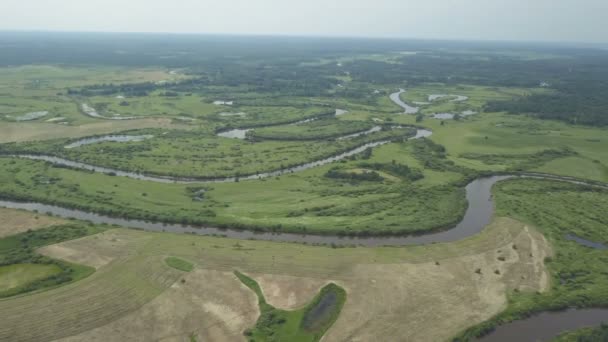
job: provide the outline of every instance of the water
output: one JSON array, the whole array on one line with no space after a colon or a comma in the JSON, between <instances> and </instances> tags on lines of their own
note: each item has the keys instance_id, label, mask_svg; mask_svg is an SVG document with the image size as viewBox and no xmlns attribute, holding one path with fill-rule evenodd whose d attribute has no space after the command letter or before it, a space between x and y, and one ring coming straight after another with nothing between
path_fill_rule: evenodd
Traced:
<instances>
[{"instance_id":1,"label":"water","mask_svg":"<svg viewBox=\"0 0 608 342\"><path fill-rule=\"evenodd\" d=\"M450 113L438 113L433 115L433 118L438 119L446 120L450 120L454 118L454 114Z\"/></svg>"},{"instance_id":2,"label":"water","mask_svg":"<svg viewBox=\"0 0 608 342\"><path fill-rule=\"evenodd\" d=\"M566 239L573 241L579 244L590 248L602 250L607 250L608 246L598 242L594 242L589 240L584 239L572 234L566 234Z\"/></svg>"},{"instance_id":3,"label":"water","mask_svg":"<svg viewBox=\"0 0 608 342\"><path fill-rule=\"evenodd\" d=\"M461 95L443 94L432 94L428 96L428 101L431 102L435 101L442 98L449 97L453 97L455 98L449 101L451 102L461 102L465 101L469 99L469 97Z\"/></svg>"},{"instance_id":4,"label":"water","mask_svg":"<svg viewBox=\"0 0 608 342\"><path fill-rule=\"evenodd\" d=\"M348 111L343 109L336 109L335 114L335 116L340 116L345 114L349 112Z\"/></svg>"},{"instance_id":5,"label":"water","mask_svg":"<svg viewBox=\"0 0 608 342\"><path fill-rule=\"evenodd\" d=\"M448 120L454 119L455 115L456 114L450 113L438 113L433 115L433 118L437 119ZM477 114L477 112L471 110L467 110L462 112L459 114L461 117L464 117Z\"/></svg>"},{"instance_id":6,"label":"water","mask_svg":"<svg viewBox=\"0 0 608 342\"><path fill-rule=\"evenodd\" d=\"M96 109L89 105L85 103L82 103L81 106L83 112L87 115L95 118L111 120L129 120L134 119L137 117L129 116L122 116L108 117L100 115L96 110Z\"/></svg>"},{"instance_id":7,"label":"water","mask_svg":"<svg viewBox=\"0 0 608 342\"><path fill-rule=\"evenodd\" d=\"M95 137L91 138L87 138L76 141L63 147L67 149L70 149L86 145L98 143L103 142L138 142L153 138L153 135L139 135L135 136L129 135L108 135L110 136Z\"/></svg>"},{"instance_id":8,"label":"water","mask_svg":"<svg viewBox=\"0 0 608 342\"><path fill-rule=\"evenodd\" d=\"M419 109L418 107L413 107L402 101L400 97L401 94L407 92L403 89L400 89L400 91L395 93L390 94L390 99L396 104L404 109L404 114L414 114L418 113Z\"/></svg>"},{"instance_id":9,"label":"water","mask_svg":"<svg viewBox=\"0 0 608 342\"><path fill-rule=\"evenodd\" d=\"M523 320L516 321L497 327L495 331L477 340L480 342L510 342L514 341L523 342L549 341L561 333L585 327L599 326L600 324L608 322L608 309L571 309L566 311L556 312L547 312L539 314Z\"/></svg>"},{"instance_id":10,"label":"water","mask_svg":"<svg viewBox=\"0 0 608 342\"><path fill-rule=\"evenodd\" d=\"M234 104L234 101L228 101L218 100L213 102L214 105L228 105L230 106Z\"/></svg>"},{"instance_id":11,"label":"water","mask_svg":"<svg viewBox=\"0 0 608 342\"><path fill-rule=\"evenodd\" d=\"M361 136L370 134L381 131L382 129L383 128L379 126L375 126L370 129L365 131L355 133L343 136L336 139L337 140L343 140L350 139Z\"/></svg>"},{"instance_id":12,"label":"water","mask_svg":"<svg viewBox=\"0 0 608 342\"><path fill-rule=\"evenodd\" d=\"M242 140L246 138L247 134L247 132L251 131L253 129L233 129L231 130L225 131L217 133L217 136L227 138L237 139L241 139Z\"/></svg>"}]
</instances>

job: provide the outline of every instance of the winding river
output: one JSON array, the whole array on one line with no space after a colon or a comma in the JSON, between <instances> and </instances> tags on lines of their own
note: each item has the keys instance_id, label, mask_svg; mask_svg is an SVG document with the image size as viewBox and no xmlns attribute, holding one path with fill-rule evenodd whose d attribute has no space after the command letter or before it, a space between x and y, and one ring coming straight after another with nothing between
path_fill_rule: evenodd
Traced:
<instances>
[{"instance_id":1,"label":"winding river","mask_svg":"<svg viewBox=\"0 0 608 342\"><path fill-rule=\"evenodd\" d=\"M519 177L551 179L578 184L587 184L577 180L548 175L529 174L525 175L514 175L494 176L476 179L466 186L466 196L468 207L462 220L451 229L439 232L417 236L373 237L347 237L293 234L289 233L258 233L246 231L161 223L117 218L39 203L25 203L10 201L0 201L0 207L19 209L48 213L65 218L71 218L105 224L143 229L148 231L182 233L202 235L220 235L236 239L254 239L281 242L293 242L313 244L357 245L368 247L418 245L440 242L451 242L475 235L491 222L494 210L491 192L493 185L500 181ZM485 342L536 341L549 339L564 331L589 326L596 326L608 320L608 309L585 309L581 310L571 310L554 313L544 313L500 326L493 332L483 337L479 341ZM588 184L587 185L608 189L608 186Z\"/></svg>"},{"instance_id":2,"label":"winding river","mask_svg":"<svg viewBox=\"0 0 608 342\"><path fill-rule=\"evenodd\" d=\"M244 230L236 230L142 221L117 218L40 203L28 203L0 200L0 207L19 209L48 213L65 218L71 218L106 224L143 229L148 231L182 233L202 235L220 235L237 239L254 239L281 242L292 242L314 244L359 245L369 247L419 245L455 241L472 236L482 231L491 221L494 211L491 189L497 182L520 177L556 180L608 189L608 186L586 183L572 178L538 174L520 174L485 177L477 179L468 184L465 189L468 207L462 220L450 229L434 233L415 236L345 237L322 235L307 235L287 233L260 233ZM564 331L589 326L595 326L608 320L608 309L584 309L550 313L544 313L500 326L493 332L478 340L483 342L530 341L547 340ZM237 180L233 177L202 180L182 178L155 177L90 165L50 156L19 155L14 157L48 161L55 164L143 180L167 183L203 183L232 182ZM385 144L390 141L380 141L366 144L335 156L283 170L240 177L241 180L271 177L304 170L337 161L361 152L366 149ZM411 107L400 100L399 95L405 91L401 89L398 93L391 94L391 99L403 108L407 114L415 114L419 108ZM595 243L570 235L569 239L593 248L605 248L605 245ZM418 130L414 139L431 136L432 132L425 130Z\"/></svg>"},{"instance_id":3,"label":"winding river","mask_svg":"<svg viewBox=\"0 0 608 342\"><path fill-rule=\"evenodd\" d=\"M406 90L400 88L399 92L393 93L389 96L392 101L396 104L404 109L404 114L414 114L418 113L419 109L418 107L414 107L409 105L401 100L400 96L401 94L406 92Z\"/></svg>"},{"instance_id":4,"label":"winding river","mask_svg":"<svg viewBox=\"0 0 608 342\"><path fill-rule=\"evenodd\" d=\"M315 244L358 245L367 247L419 245L434 243L451 242L475 235L484 229L491 221L494 212L494 208L491 192L493 185L500 181L516 178L548 179L603 188L608 190L608 186L591 184L556 176L536 174L528 174L493 176L476 179L466 186L466 199L468 203L468 207L462 220L452 228L438 232L421 235L399 236L346 237L326 235L308 235L288 233L261 233L245 230L236 230L163 223L117 218L40 203L33 203L9 201L0 201L0 207L19 209L49 213L61 217L135 228L151 231L164 231L178 233L187 233L201 235L223 235L230 238L241 239L255 239L280 242L291 242Z\"/></svg>"}]
</instances>

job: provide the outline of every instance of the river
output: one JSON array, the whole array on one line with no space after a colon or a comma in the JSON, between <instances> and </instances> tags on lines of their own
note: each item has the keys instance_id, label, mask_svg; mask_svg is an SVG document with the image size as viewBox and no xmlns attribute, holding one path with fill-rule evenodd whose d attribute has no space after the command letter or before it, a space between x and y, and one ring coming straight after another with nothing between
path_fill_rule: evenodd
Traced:
<instances>
[{"instance_id":1,"label":"river","mask_svg":"<svg viewBox=\"0 0 608 342\"><path fill-rule=\"evenodd\" d=\"M419 109L418 107L414 107L409 105L401 100L400 96L401 94L407 92L403 89L400 89L400 91L395 93L390 94L390 99L396 104L404 109L404 114L414 114L418 113Z\"/></svg>"},{"instance_id":2,"label":"river","mask_svg":"<svg viewBox=\"0 0 608 342\"><path fill-rule=\"evenodd\" d=\"M479 342L510 342L514 341L523 342L528 342L549 341L561 333L566 331L573 330L585 327L596 326L608 322L608 309L595 308L591 309L573 309L556 312L546 312L521 320L514 321L497 327L495 331L477 340Z\"/></svg>"}]
</instances>

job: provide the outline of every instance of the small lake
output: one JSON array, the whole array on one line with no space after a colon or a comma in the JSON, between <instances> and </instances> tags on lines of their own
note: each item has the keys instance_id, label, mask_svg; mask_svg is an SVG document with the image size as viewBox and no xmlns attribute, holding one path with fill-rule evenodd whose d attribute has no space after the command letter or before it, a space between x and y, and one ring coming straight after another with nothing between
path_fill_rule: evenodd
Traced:
<instances>
[{"instance_id":1,"label":"small lake","mask_svg":"<svg viewBox=\"0 0 608 342\"><path fill-rule=\"evenodd\" d=\"M539 314L523 320L516 321L499 326L491 333L481 338L477 339L478 342L526 342L549 341L564 332L581 328L598 326L604 323L608 323L608 309L571 309L566 311L554 312L547 312Z\"/></svg>"},{"instance_id":2,"label":"small lake","mask_svg":"<svg viewBox=\"0 0 608 342\"><path fill-rule=\"evenodd\" d=\"M120 143L125 142L140 142L155 137L152 135L108 135L110 136L95 137L91 138L87 138L76 141L63 147L67 149L70 149L86 145L94 144L104 142L116 142Z\"/></svg>"}]
</instances>

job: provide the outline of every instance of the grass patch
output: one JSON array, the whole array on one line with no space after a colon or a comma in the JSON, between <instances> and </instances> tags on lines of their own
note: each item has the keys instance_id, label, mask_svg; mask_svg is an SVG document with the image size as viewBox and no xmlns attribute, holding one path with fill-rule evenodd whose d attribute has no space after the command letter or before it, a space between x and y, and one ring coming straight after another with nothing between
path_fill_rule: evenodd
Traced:
<instances>
[{"instance_id":1,"label":"grass patch","mask_svg":"<svg viewBox=\"0 0 608 342\"><path fill-rule=\"evenodd\" d=\"M317 120L304 124L283 126L269 127L257 129L252 132L250 136L256 139L287 140L311 140L335 138L346 135L365 131L373 127L373 123L361 121L353 121L333 119L327 119L325 120Z\"/></svg>"},{"instance_id":2,"label":"grass patch","mask_svg":"<svg viewBox=\"0 0 608 342\"><path fill-rule=\"evenodd\" d=\"M0 267L0 293L41 279L47 278L53 275L60 273L63 270L56 265L32 264L14 264L12 265L4 266Z\"/></svg>"},{"instance_id":3,"label":"grass patch","mask_svg":"<svg viewBox=\"0 0 608 342\"><path fill-rule=\"evenodd\" d=\"M602 324L601 326L593 328L587 328L579 329L574 331L561 334L552 341L555 342L589 342L604 341L608 341L608 324Z\"/></svg>"},{"instance_id":4,"label":"grass patch","mask_svg":"<svg viewBox=\"0 0 608 342\"><path fill-rule=\"evenodd\" d=\"M100 232L104 229L96 226L73 225L69 224L33 231L26 232L0 239L0 273L6 276L3 285L0 285L0 297L8 297L24 293L50 288L67 283L79 280L88 276L94 272L93 268L52 259L36 253L35 249L44 246L78 238Z\"/></svg>"},{"instance_id":5,"label":"grass patch","mask_svg":"<svg viewBox=\"0 0 608 342\"><path fill-rule=\"evenodd\" d=\"M346 292L340 287L332 283L324 287L311 303L299 310L289 311L277 309L267 303L261 289L256 281L240 272L235 271L235 275L258 296L258 302L261 314L254 328L246 330L245 334L250 341L319 341L329 328L336 320L346 300Z\"/></svg>"},{"instance_id":6,"label":"grass patch","mask_svg":"<svg viewBox=\"0 0 608 342\"><path fill-rule=\"evenodd\" d=\"M187 272L191 272L194 268L193 264L185 260L175 257L171 256L166 258L165 261L168 266L172 267L181 271Z\"/></svg>"}]
</instances>

